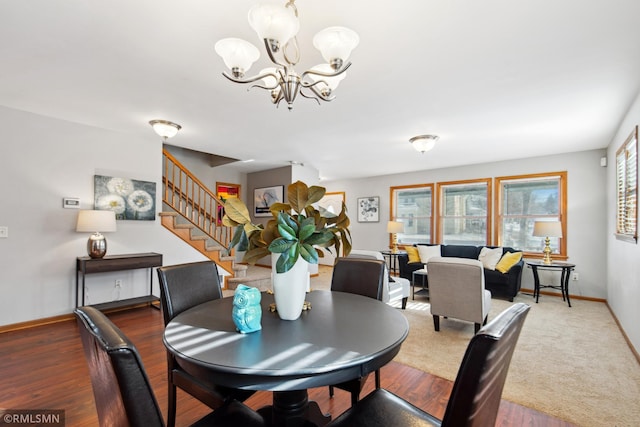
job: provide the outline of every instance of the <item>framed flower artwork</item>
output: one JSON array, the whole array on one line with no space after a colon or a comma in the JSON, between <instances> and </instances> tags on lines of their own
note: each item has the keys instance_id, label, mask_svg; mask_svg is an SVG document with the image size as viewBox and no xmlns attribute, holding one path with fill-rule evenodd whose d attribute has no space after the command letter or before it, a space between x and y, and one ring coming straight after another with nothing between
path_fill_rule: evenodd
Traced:
<instances>
[{"instance_id":1,"label":"framed flower artwork","mask_svg":"<svg viewBox=\"0 0 640 427\"><path fill-rule=\"evenodd\" d=\"M95 200L94 209L99 210L109 210L114 211L117 220L155 220L156 214L156 183L125 178L114 177L99 175L94 175L94 190Z\"/></svg>"}]
</instances>

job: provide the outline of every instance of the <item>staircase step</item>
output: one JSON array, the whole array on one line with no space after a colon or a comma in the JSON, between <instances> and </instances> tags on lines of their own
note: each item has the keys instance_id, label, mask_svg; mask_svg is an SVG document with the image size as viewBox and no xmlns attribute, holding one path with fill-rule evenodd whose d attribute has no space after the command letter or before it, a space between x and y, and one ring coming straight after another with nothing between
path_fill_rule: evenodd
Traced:
<instances>
[{"instance_id":1,"label":"staircase step","mask_svg":"<svg viewBox=\"0 0 640 427\"><path fill-rule=\"evenodd\" d=\"M193 224L187 223L175 223L174 227L176 228L183 229L193 229L195 226Z\"/></svg>"},{"instance_id":2,"label":"staircase step","mask_svg":"<svg viewBox=\"0 0 640 427\"><path fill-rule=\"evenodd\" d=\"M228 289L233 290L240 284L257 288L261 291L266 291L272 289L271 277L271 273L259 275L260 274L252 275L253 276L227 278Z\"/></svg>"}]
</instances>

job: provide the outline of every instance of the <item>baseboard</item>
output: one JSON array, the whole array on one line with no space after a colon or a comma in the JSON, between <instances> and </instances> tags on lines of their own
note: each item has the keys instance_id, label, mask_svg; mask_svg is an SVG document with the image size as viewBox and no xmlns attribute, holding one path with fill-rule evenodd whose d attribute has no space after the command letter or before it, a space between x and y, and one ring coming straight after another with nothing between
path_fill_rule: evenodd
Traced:
<instances>
[{"instance_id":1,"label":"baseboard","mask_svg":"<svg viewBox=\"0 0 640 427\"><path fill-rule=\"evenodd\" d=\"M0 333L2 333L14 331L27 329L40 326L68 321L74 319L74 315L71 313L67 314L61 315L45 318L37 319L29 321L6 325L0 327Z\"/></svg>"},{"instance_id":2,"label":"baseboard","mask_svg":"<svg viewBox=\"0 0 640 427\"><path fill-rule=\"evenodd\" d=\"M75 320L75 315L71 313L66 314L17 323L0 326L0 334L7 332L22 330L52 324L63 322L71 320ZM138 304L105 310L104 313L111 313L119 311L152 306L157 309L160 309L159 302L154 303L148 303Z\"/></svg>"},{"instance_id":3,"label":"baseboard","mask_svg":"<svg viewBox=\"0 0 640 427\"><path fill-rule=\"evenodd\" d=\"M607 300L602 298L591 297L569 294L570 299L592 301L597 302L607 303ZM540 290L540 294L543 295L552 296L561 298L563 294L554 292ZM534 291L533 289L521 288L520 292L527 293L533 295Z\"/></svg>"},{"instance_id":4,"label":"baseboard","mask_svg":"<svg viewBox=\"0 0 640 427\"><path fill-rule=\"evenodd\" d=\"M623 336L629 347L636 359L639 364L640 364L640 355L627 335L625 331L615 314L607 302L606 305L610 312L612 316Z\"/></svg>"}]
</instances>

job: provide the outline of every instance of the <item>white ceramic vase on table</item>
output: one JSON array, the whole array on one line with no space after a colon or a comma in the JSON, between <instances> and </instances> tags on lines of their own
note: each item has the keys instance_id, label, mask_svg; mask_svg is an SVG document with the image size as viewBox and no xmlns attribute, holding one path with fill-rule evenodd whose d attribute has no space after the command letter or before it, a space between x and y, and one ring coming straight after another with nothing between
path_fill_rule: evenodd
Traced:
<instances>
[{"instance_id":1,"label":"white ceramic vase on table","mask_svg":"<svg viewBox=\"0 0 640 427\"><path fill-rule=\"evenodd\" d=\"M291 269L284 273L276 273L276 262L280 254L272 254L272 275L273 289L277 312L280 318L284 320L295 320L300 317L303 307L310 280L308 262L301 258L299 258Z\"/></svg>"}]
</instances>

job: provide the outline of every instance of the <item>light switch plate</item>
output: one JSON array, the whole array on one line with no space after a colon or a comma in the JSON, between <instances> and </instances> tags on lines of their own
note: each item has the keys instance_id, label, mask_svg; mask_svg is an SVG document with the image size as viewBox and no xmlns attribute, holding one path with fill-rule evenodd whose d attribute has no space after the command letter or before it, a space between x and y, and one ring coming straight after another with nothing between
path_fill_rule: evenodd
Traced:
<instances>
[{"instance_id":1,"label":"light switch plate","mask_svg":"<svg viewBox=\"0 0 640 427\"><path fill-rule=\"evenodd\" d=\"M6 226L0 226L0 238L8 238L8 227Z\"/></svg>"}]
</instances>

